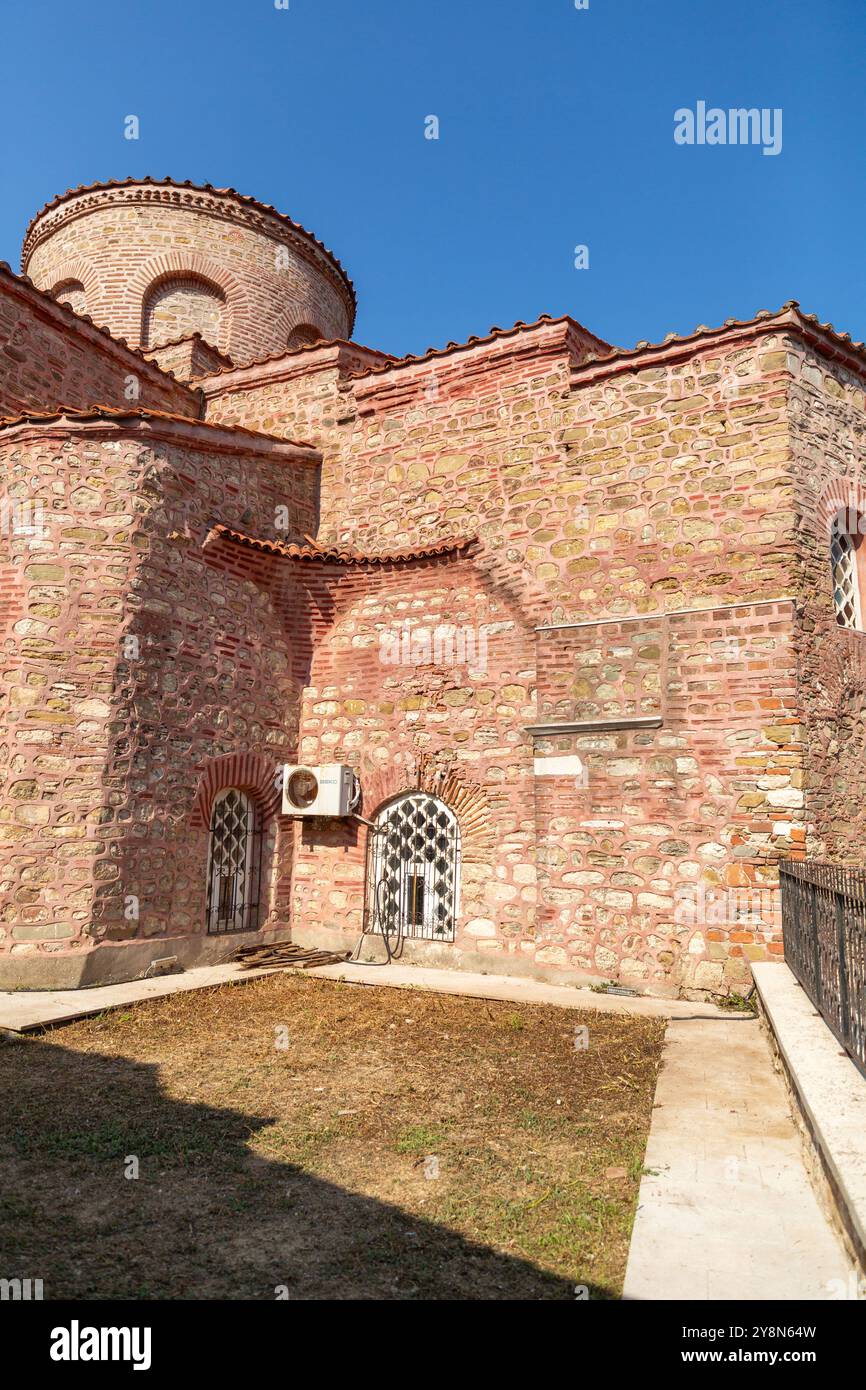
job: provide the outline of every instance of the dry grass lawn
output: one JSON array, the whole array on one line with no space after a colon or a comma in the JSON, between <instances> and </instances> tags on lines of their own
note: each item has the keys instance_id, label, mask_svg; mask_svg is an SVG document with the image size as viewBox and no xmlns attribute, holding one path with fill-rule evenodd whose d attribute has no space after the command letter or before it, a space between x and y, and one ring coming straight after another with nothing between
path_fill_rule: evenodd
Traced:
<instances>
[{"instance_id":1,"label":"dry grass lawn","mask_svg":"<svg viewBox=\"0 0 866 1390\"><path fill-rule=\"evenodd\" d=\"M278 973L245 985L177 995L52 1030L41 1036L0 1044L0 1276L43 1278L46 1298L272 1299L278 1295L304 1299L574 1299L576 1286L587 1285L591 1298L615 1298L620 1292L647 1135L663 1030L661 1021L338 984L310 976ZM579 1026L588 1028L588 1049L575 1045Z\"/></svg>"}]
</instances>

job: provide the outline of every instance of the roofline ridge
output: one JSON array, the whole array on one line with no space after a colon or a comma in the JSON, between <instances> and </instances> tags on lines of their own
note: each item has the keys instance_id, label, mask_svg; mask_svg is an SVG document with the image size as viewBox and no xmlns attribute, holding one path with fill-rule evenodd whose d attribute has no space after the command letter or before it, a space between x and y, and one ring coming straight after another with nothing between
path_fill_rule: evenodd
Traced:
<instances>
[{"instance_id":1,"label":"roofline ridge","mask_svg":"<svg viewBox=\"0 0 866 1390\"><path fill-rule=\"evenodd\" d=\"M573 368L575 374L582 373L589 368L600 368L651 353L679 347L689 347L702 341L720 337L727 332L760 328L764 325L798 322L820 330L866 361L866 343L853 339L849 333L838 330L828 322L821 322L817 315L806 313L797 299L788 299L777 310L759 309L752 317L745 319L727 318L722 325L712 326L700 324L688 334L669 333L661 341L640 340L633 348L613 348L609 353L591 355Z\"/></svg>"},{"instance_id":2,"label":"roofline ridge","mask_svg":"<svg viewBox=\"0 0 866 1390\"><path fill-rule=\"evenodd\" d=\"M26 425L49 425L66 420L71 424L85 424L100 420L120 425L124 421L165 423L182 426L194 431L244 438L282 447L321 459L321 452L315 445L307 441L287 439L245 426L193 417L149 407L118 407L96 402L87 407L80 408L62 405L51 411L24 410L13 416L0 416L0 431Z\"/></svg>"},{"instance_id":3,"label":"roofline ridge","mask_svg":"<svg viewBox=\"0 0 866 1390\"><path fill-rule=\"evenodd\" d=\"M472 335L463 342L451 341L442 348L429 347L423 354L407 354L401 357L392 357L390 361L370 366L362 371L351 373L350 377L357 378L380 374L395 369L434 360L458 352L489 345L504 338L508 338L549 325L566 324L579 330L582 335L603 346L609 346L606 341L585 327L570 314L554 315L544 312L531 322L519 320L508 329L493 325L486 336Z\"/></svg>"}]
</instances>

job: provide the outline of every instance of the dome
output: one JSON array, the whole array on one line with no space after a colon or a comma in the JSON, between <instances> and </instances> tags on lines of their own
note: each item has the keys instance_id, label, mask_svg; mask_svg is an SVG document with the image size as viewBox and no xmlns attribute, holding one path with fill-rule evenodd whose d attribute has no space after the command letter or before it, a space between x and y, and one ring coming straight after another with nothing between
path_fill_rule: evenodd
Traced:
<instances>
[{"instance_id":1,"label":"dome","mask_svg":"<svg viewBox=\"0 0 866 1390\"><path fill-rule=\"evenodd\" d=\"M284 214L234 190L145 178L114 181L71 189L46 205L29 224L23 244L22 269L40 289L54 294L136 348L152 349L197 333L239 364L284 351L298 342L350 337L356 306L352 283L338 260L320 241Z\"/></svg>"}]
</instances>

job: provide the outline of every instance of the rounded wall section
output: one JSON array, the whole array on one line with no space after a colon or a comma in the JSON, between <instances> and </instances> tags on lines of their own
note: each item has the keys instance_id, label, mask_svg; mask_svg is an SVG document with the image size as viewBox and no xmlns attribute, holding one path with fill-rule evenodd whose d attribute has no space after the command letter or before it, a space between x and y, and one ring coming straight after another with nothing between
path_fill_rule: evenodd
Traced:
<instances>
[{"instance_id":1,"label":"rounded wall section","mask_svg":"<svg viewBox=\"0 0 866 1390\"><path fill-rule=\"evenodd\" d=\"M354 323L355 301L352 285L337 259L311 234L274 209L229 190L131 180L124 183L74 190L46 206L29 225L24 244L21 267L39 288L50 292L68 276L71 264L80 271L74 278L86 286L86 312L93 320L133 346L151 349L196 331L239 364L287 350L295 325L324 338L349 338Z\"/></svg>"}]
</instances>

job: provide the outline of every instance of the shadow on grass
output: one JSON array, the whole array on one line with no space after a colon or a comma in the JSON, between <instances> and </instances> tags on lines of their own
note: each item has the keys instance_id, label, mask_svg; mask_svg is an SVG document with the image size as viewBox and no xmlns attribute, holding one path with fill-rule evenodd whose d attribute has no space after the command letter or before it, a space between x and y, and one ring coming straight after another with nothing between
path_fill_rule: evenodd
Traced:
<instances>
[{"instance_id":1,"label":"shadow on grass","mask_svg":"<svg viewBox=\"0 0 866 1390\"><path fill-rule=\"evenodd\" d=\"M279 1288L292 1299L574 1300L576 1288L569 1282L522 1259L501 1253L383 1202L341 1188L294 1164L264 1159L250 1151L247 1140L272 1122L266 1118L171 1098L160 1086L156 1066L63 1047L46 1040L0 1044L0 1278L43 1279L45 1299L275 1299ZM611 1298L610 1290L589 1285L589 1298ZM125 1177L133 1157L138 1160L139 1178Z\"/></svg>"}]
</instances>

